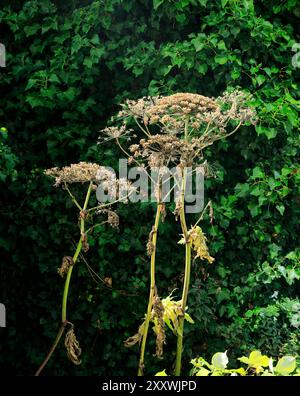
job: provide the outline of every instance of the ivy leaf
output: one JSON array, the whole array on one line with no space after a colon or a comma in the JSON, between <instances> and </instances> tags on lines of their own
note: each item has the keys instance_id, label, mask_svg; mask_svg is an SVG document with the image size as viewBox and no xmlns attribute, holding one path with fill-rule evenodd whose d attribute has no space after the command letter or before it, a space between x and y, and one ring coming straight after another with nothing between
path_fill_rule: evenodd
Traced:
<instances>
[{"instance_id":1,"label":"ivy leaf","mask_svg":"<svg viewBox=\"0 0 300 396\"><path fill-rule=\"evenodd\" d=\"M282 204L278 204L280 205L276 205L276 209L278 210L281 215L283 215L285 211L285 206Z\"/></svg>"},{"instance_id":2,"label":"ivy leaf","mask_svg":"<svg viewBox=\"0 0 300 396\"><path fill-rule=\"evenodd\" d=\"M214 59L216 63L222 65L227 63L228 59L226 55L216 55Z\"/></svg>"},{"instance_id":3,"label":"ivy leaf","mask_svg":"<svg viewBox=\"0 0 300 396\"><path fill-rule=\"evenodd\" d=\"M264 178L265 174L263 170L262 171L261 167L257 166L253 169L252 173L252 177L255 179L260 179Z\"/></svg>"},{"instance_id":4,"label":"ivy leaf","mask_svg":"<svg viewBox=\"0 0 300 396\"><path fill-rule=\"evenodd\" d=\"M225 7L229 0L221 0L221 4L222 8L226 8Z\"/></svg>"},{"instance_id":5,"label":"ivy leaf","mask_svg":"<svg viewBox=\"0 0 300 396\"><path fill-rule=\"evenodd\" d=\"M155 11L157 8L159 8L159 6L165 1L163 0L153 0L153 6Z\"/></svg>"}]
</instances>

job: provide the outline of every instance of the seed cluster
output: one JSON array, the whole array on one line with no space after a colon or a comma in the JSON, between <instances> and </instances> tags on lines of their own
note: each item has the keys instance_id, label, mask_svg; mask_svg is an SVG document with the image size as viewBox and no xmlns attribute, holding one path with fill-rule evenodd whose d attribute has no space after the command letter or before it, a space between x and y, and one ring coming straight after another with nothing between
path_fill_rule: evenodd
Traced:
<instances>
[{"instance_id":1,"label":"seed cluster","mask_svg":"<svg viewBox=\"0 0 300 396\"><path fill-rule=\"evenodd\" d=\"M126 138L130 141L130 136L134 136L133 131L132 129L128 129L126 125L122 125L119 127L113 126L107 127L103 129L100 131L101 135L100 135L98 140L98 144L100 144L102 140L107 141L113 139L117 139Z\"/></svg>"},{"instance_id":2,"label":"seed cluster","mask_svg":"<svg viewBox=\"0 0 300 396\"><path fill-rule=\"evenodd\" d=\"M108 208L104 209L100 209L95 213L100 214L107 214L107 222L112 228L116 228L116 230L119 226L119 217L117 213L110 209L106 209Z\"/></svg>"},{"instance_id":3,"label":"seed cluster","mask_svg":"<svg viewBox=\"0 0 300 396\"><path fill-rule=\"evenodd\" d=\"M146 114L145 121L151 124L161 123L167 127L171 126L176 129L182 127L186 117L193 118L193 122L200 121L207 115L218 110L220 108L213 99L201 95L188 93L179 93L165 97L159 98L154 105L149 108Z\"/></svg>"},{"instance_id":4,"label":"seed cluster","mask_svg":"<svg viewBox=\"0 0 300 396\"><path fill-rule=\"evenodd\" d=\"M198 139L193 138L191 142L183 141L179 137L172 135L156 134L158 135L153 135L147 139L141 139L139 144L131 145L129 149L134 159L146 160L150 168L153 167L160 167L167 166L171 164L180 164L184 166L191 166L196 155L198 159L201 157L200 153L202 146Z\"/></svg>"},{"instance_id":5,"label":"seed cluster","mask_svg":"<svg viewBox=\"0 0 300 396\"><path fill-rule=\"evenodd\" d=\"M121 105L122 109L118 114L119 119L120 118L133 117L138 118L143 120L146 115L148 112L149 108L156 104L156 103L159 98L160 97L151 97L147 96L149 97L143 97L137 100L126 100L124 104Z\"/></svg>"},{"instance_id":6,"label":"seed cluster","mask_svg":"<svg viewBox=\"0 0 300 396\"><path fill-rule=\"evenodd\" d=\"M119 114L120 118L133 117L136 119L140 119L146 127L150 124L155 124L159 125L163 133L172 134L178 134L183 132L187 118L189 125L189 129L193 131L196 137L202 134L208 124L210 130L214 130L219 129L217 134L219 139L220 132L225 133L225 128L230 121L244 122L256 123L256 114L253 108L249 107L247 104L251 96L239 90L225 93L217 98L210 98L202 95L191 93L178 93L164 97L146 97L136 100L128 100L122 105L123 109Z\"/></svg>"},{"instance_id":7,"label":"seed cluster","mask_svg":"<svg viewBox=\"0 0 300 396\"><path fill-rule=\"evenodd\" d=\"M55 186L59 186L63 183L69 183L67 184L76 183L84 183L92 181L96 181L96 177L98 172L102 167L94 163L79 162L78 164L72 164L68 166L61 168L56 167L48 169L45 172L46 175L55 178Z\"/></svg>"}]
</instances>

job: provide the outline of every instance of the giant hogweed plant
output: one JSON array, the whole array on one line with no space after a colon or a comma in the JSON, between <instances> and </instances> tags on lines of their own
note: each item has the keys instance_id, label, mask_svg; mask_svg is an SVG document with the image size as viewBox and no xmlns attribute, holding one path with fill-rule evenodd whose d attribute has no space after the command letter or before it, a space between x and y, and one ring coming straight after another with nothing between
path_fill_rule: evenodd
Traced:
<instances>
[{"instance_id":1,"label":"giant hogweed plant","mask_svg":"<svg viewBox=\"0 0 300 396\"><path fill-rule=\"evenodd\" d=\"M37 376L41 373L53 354L63 335L66 331L65 340L65 344L67 355L72 362L78 366L81 362L80 357L82 352L78 341L75 334L73 323L69 321L69 317L67 313L67 304L71 278L73 269L81 254L89 250L89 243L88 238L95 228L106 223L114 228L118 228L119 222L119 217L113 209L113 205L119 202L126 202L127 198L133 191L132 186L124 179L116 179L114 173L105 167L92 163L82 162L61 168L52 168L45 171L46 175L55 179L54 187L62 187L78 210L78 220L79 236L77 245L73 256L65 256L62 260L61 266L58 270L58 274L63 278L65 278L61 310L61 323L55 340L48 354L35 374ZM91 193L96 190L99 185L111 198L108 203L103 203L99 202L94 206L90 203L93 201ZM80 184L85 191L85 198L83 204L79 204L79 199L71 191L71 184ZM94 222L95 218L99 220Z\"/></svg>"},{"instance_id":2,"label":"giant hogweed plant","mask_svg":"<svg viewBox=\"0 0 300 396\"><path fill-rule=\"evenodd\" d=\"M163 345L165 341L165 323L177 337L177 347L175 367L175 375L180 375L182 358L184 325L185 320L194 323L187 313L187 302L190 280L192 258L203 260L213 263L214 258L210 256L207 244L207 239L199 224L206 209L211 206L210 201L196 223L190 227L186 220L185 202L187 177L195 174L199 168L208 176L208 169L203 150L218 140L228 137L234 133L243 125L248 125L256 122L256 116L253 107L249 107L250 95L237 90L232 90L215 99L196 94L186 93L179 93L164 97L147 97L136 100L128 100L122 105L122 109L112 120L122 121L122 127L111 126L106 128L102 131L107 137L101 137L99 141L114 139L120 148L128 157L129 163L138 165L149 177L155 186L156 210L154 224L150 232L147 247L147 251L150 258L150 285L148 305L145 317L136 334L125 341L125 346L131 346L139 342L140 348L140 355L138 369L138 376L144 375L146 344L150 322L156 335L156 356L161 357L163 353ZM176 301L170 296L160 299L155 279L156 246L160 221L164 221L166 215L165 198L162 194L163 185L170 180L164 177L164 169L170 166L176 167L176 172L170 177L178 188L175 198L176 204L174 214L180 221L182 236L178 243L185 246L185 260L184 279L181 299ZM121 142L121 138L126 138L130 141L137 136L132 129L127 129L133 120L145 137L125 148ZM152 173L153 168L158 173L157 177L153 182Z\"/></svg>"}]
</instances>

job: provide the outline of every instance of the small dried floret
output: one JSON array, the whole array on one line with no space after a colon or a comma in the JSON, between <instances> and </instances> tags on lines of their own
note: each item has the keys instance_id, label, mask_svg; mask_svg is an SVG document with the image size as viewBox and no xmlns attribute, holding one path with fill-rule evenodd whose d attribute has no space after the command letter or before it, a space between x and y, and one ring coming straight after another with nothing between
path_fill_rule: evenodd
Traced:
<instances>
[{"instance_id":1,"label":"small dried floret","mask_svg":"<svg viewBox=\"0 0 300 396\"><path fill-rule=\"evenodd\" d=\"M70 256L64 256L62 260L61 266L62 267L58 268L58 274L62 277L64 277L68 272L71 266L75 265L74 264L73 258Z\"/></svg>"},{"instance_id":2,"label":"small dried floret","mask_svg":"<svg viewBox=\"0 0 300 396\"><path fill-rule=\"evenodd\" d=\"M133 131L132 129L128 129L126 125L122 125L121 127L114 127L116 126L107 127L103 129L100 131L102 135L105 135L99 137L98 142L99 143L104 140L105 141L112 139L118 139L126 137L129 141L130 137L128 137Z\"/></svg>"},{"instance_id":3,"label":"small dried floret","mask_svg":"<svg viewBox=\"0 0 300 396\"><path fill-rule=\"evenodd\" d=\"M131 117L138 118L143 120L145 119L148 124L147 109L149 108L155 104L157 100L158 97L144 97L137 100L126 100L125 104L120 105L122 106L122 110L118 113L118 117L122 118L130 116Z\"/></svg>"},{"instance_id":4,"label":"small dried floret","mask_svg":"<svg viewBox=\"0 0 300 396\"><path fill-rule=\"evenodd\" d=\"M107 214L107 222L110 226L114 228L118 228L119 226L119 217L117 214L117 213L110 209L106 208L101 209L101 206L100 209L95 213L100 214Z\"/></svg>"}]
</instances>

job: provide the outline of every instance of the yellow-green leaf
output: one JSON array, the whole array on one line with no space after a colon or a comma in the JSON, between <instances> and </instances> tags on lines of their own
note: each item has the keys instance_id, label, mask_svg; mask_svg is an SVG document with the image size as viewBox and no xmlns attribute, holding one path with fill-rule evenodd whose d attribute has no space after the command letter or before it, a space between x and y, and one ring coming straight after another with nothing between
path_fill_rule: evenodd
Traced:
<instances>
[{"instance_id":1,"label":"yellow-green leaf","mask_svg":"<svg viewBox=\"0 0 300 396\"><path fill-rule=\"evenodd\" d=\"M185 313L185 320L190 323L192 324L196 323L194 321L188 313Z\"/></svg>"},{"instance_id":2,"label":"yellow-green leaf","mask_svg":"<svg viewBox=\"0 0 300 396\"><path fill-rule=\"evenodd\" d=\"M285 356L280 359L279 360L277 364L274 368L274 369L278 374L283 375L287 375L293 372L296 368L296 361L295 357L291 356Z\"/></svg>"},{"instance_id":3,"label":"yellow-green leaf","mask_svg":"<svg viewBox=\"0 0 300 396\"><path fill-rule=\"evenodd\" d=\"M210 371L204 368L201 368L196 374L196 376L208 376L210 373Z\"/></svg>"},{"instance_id":4,"label":"yellow-green leaf","mask_svg":"<svg viewBox=\"0 0 300 396\"><path fill-rule=\"evenodd\" d=\"M157 376L167 376L167 375L165 371L165 370L158 372L154 375Z\"/></svg>"},{"instance_id":5,"label":"yellow-green leaf","mask_svg":"<svg viewBox=\"0 0 300 396\"><path fill-rule=\"evenodd\" d=\"M262 355L260 351L254 351L250 353L249 358L249 364L250 366L256 368L263 367L267 367L269 366L269 362L270 358L265 355Z\"/></svg>"}]
</instances>

